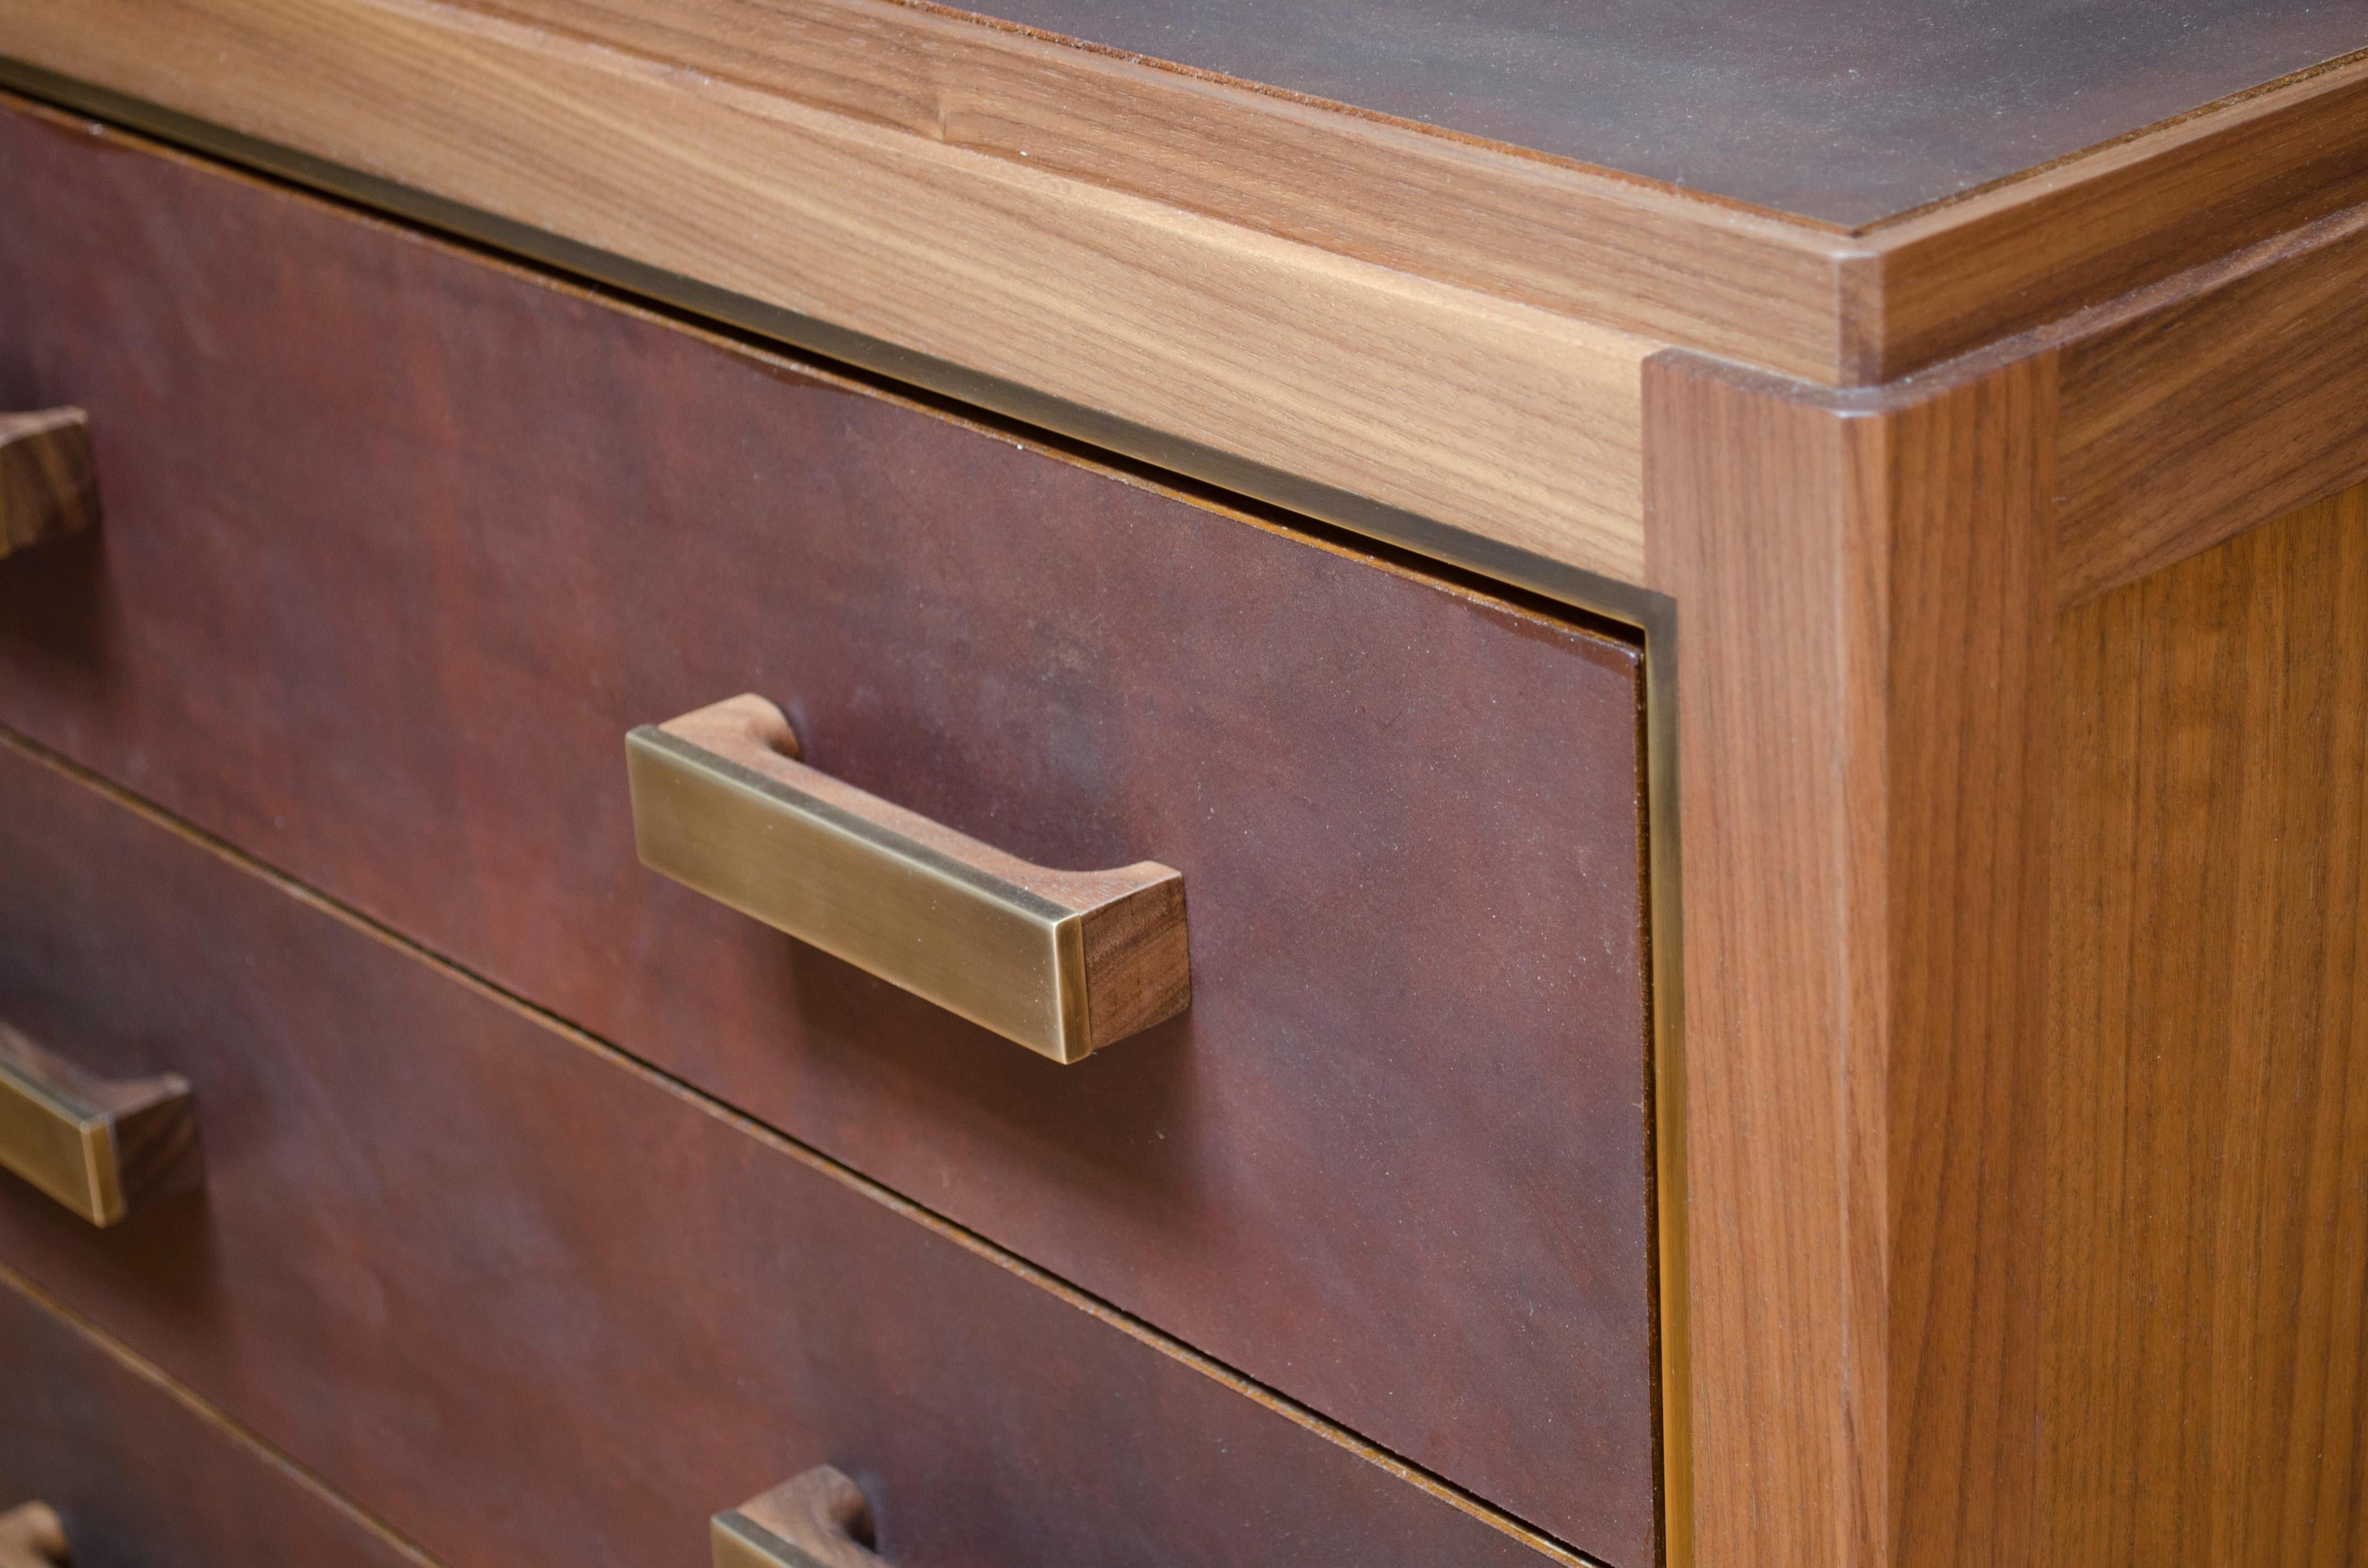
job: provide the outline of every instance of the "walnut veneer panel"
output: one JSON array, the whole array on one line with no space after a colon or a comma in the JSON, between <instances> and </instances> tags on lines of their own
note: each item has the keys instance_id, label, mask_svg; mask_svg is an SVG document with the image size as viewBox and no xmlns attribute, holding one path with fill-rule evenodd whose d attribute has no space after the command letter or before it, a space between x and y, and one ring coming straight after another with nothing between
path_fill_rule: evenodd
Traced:
<instances>
[{"instance_id":1,"label":"walnut veneer panel","mask_svg":"<svg viewBox=\"0 0 2368 1568\"><path fill-rule=\"evenodd\" d=\"M24 220L0 229L0 395L90 409L108 523L0 577L0 718L534 999L838 1157L1620 1568L1648 1561L1655 1532L1637 650L1623 642L1217 513L550 287L295 198L17 120L0 126L0 189ZM624 733L748 690L780 702L814 767L1039 864L1076 868L1158 858L1186 878L1194 997L1188 1014L1073 1069L1048 1063L642 869L635 859L622 756Z\"/></svg>"},{"instance_id":2,"label":"walnut veneer panel","mask_svg":"<svg viewBox=\"0 0 2368 1568\"><path fill-rule=\"evenodd\" d=\"M1008 1563L1503 1565L1547 1561L1520 1540L1069 1300L879 1192L149 819L12 746L0 746L0 1009L105 1072L142 1062L182 1072L195 1085L215 1159L205 1198L97 1233L26 1188L0 1187L0 1256L455 1568L638 1568L702 1561L706 1517L817 1463L833 1462L867 1487L884 1554L902 1568L1001 1568Z\"/></svg>"},{"instance_id":3,"label":"walnut veneer panel","mask_svg":"<svg viewBox=\"0 0 2368 1568\"><path fill-rule=\"evenodd\" d=\"M337 1564L344 1568L428 1568L426 1559L161 1381L151 1367L46 1308L0 1271L0 1514L28 1499L54 1507L66 1528L74 1568L234 1568L268 1564ZM40 1202L12 1178L0 1174L0 1203ZM192 1199L168 1222L203 1222L201 1202Z\"/></svg>"},{"instance_id":4,"label":"walnut veneer panel","mask_svg":"<svg viewBox=\"0 0 2368 1568\"><path fill-rule=\"evenodd\" d=\"M2050 1560L2067 1568L2338 1568L2368 1550L2368 492L2315 505L2078 608L2064 619L2052 1050L2049 1053L2046 1426Z\"/></svg>"}]
</instances>

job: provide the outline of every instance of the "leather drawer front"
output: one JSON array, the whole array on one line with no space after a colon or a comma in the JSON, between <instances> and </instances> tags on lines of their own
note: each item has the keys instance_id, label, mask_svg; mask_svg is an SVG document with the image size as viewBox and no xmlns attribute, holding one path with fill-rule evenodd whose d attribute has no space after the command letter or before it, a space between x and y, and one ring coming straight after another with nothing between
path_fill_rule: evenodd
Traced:
<instances>
[{"instance_id":1,"label":"leather drawer front","mask_svg":"<svg viewBox=\"0 0 2368 1568\"><path fill-rule=\"evenodd\" d=\"M150 1376L0 1279L0 1513L29 1500L47 1503L65 1524L74 1568L236 1568L240 1565L337 1565L341 1568L418 1568L422 1559L392 1542L334 1498L169 1392Z\"/></svg>"},{"instance_id":2,"label":"leather drawer front","mask_svg":"<svg viewBox=\"0 0 2368 1568\"><path fill-rule=\"evenodd\" d=\"M706 1517L823 1461L853 1474L871 1494L884 1554L895 1564L1414 1564L1538 1562L1519 1540L1062 1297L746 1122L496 997L10 746L0 755L0 1014L93 1072L178 1071L193 1084L208 1150L208 1187L98 1232L20 1184L0 1182L0 1256L455 1568L640 1568L700 1561Z\"/></svg>"},{"instance_id":3,"label":"leather drawer front","mask_svg":"<svg viewBox=\"0 0 2368 1568\"><path fill-rule=\"evenodd\" d=\"M0 572L0 720L1155 1324L1620 1568L1651 1558L1654 1485L1637 653L1623 642L1206 508L586 299L297 198L10 116L0 143L0 399L90 409L106 524ZM1040 864L1078 868L1160 859L1185 876L1194 988L1189 1014L1070 1068L1053 1065L643 869L634 858L622 735L745 690L781 704L815 767Z\"/></svg>"}]
</instances>

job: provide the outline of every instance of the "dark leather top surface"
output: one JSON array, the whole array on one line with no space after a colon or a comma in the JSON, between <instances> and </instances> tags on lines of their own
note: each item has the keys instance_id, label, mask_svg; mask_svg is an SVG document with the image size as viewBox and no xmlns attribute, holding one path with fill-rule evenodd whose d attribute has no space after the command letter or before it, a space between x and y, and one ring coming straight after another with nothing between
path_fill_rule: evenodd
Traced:
<instances>
[{"instance_id":1,"label":"dark leather top surface","mask_svg":"<svg viewBox=\"0 0 2368 1568\"><path fill-rule=\"evenodd\" d=\"M2368 8L2354 0L1967 0L1891 6L1866 0L996 0L991 14L1031 28L1517 145L1839 225L1861 226L2044 165L2368 46Z\"/></svg>"}]
</instances>

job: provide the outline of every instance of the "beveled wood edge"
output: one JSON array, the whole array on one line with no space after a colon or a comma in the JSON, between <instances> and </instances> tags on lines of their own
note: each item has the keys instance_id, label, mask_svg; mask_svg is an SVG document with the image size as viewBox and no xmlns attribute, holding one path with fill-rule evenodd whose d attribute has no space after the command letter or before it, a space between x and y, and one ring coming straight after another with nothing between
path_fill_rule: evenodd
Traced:
<instances>
[{"instance_id":1,"label":"beveled wood edge","mask_svg":"<svg viewBox=\"0 0 2368 1568\"><path fill-rule=\"evenodd\" d=\"M176 1403L248 1457L279 1473L398 1555L422 1568L440 1568L437 1561L391 1526L329 1486L310 1471L248 1429L39 1282L0 1258L0 1290L7 1290L65 1329L125 1372ZM6 744L5 731L0 731L0 744Z\"/></svg>"},{"instance_id":2,"label":"beveled wood edge","mask_svg":"<svg viewBox=\"0 0 2368 1568\"><path fill-rule=\"evenodd\" d=\"M2169 278L2368 199L2368 49L1965 197L1889 220L1866 231L1844 287L1853 301L1841 374L1826 381L1869 385L1914 373Z\"/></svg>"},{"instance_id":3,"label":"beveled wood edge","mask_svg":"<svg viewBox=\"0 0 2368 1568\"><path fill-rule=\"evenodd\" d=\"M836 1160L653 1067L567 1020L498 987L404 936L5 725L0 725L0 750L40 767L304 905L553 1035L589 1056L629 1074L902 1218L1044 1290L1086 1315L1190 1369L1521 1544L1559 1568L1602 1568L1602 1564L1461 1488L1061 1278ZM72 1323L78 1314L0 1261L0 1286L11 1287ZM165 1375L134 1359L126 1363L168 1390L177 1388ZM390 1542L419 1554L397 1537Z\"/></svg>"},{"instance_id":4,"label":"beveled wood edge","mask_svg":"<svg viewBox=\"0 0 2368 1568\"><path fill-rule=\"evenodd\" d=\"M979 17L888 0L773 0L763 15L782 25L757 37L730 0L678 5L464 0L431 10L548 30L659 69L791 102L985 160L1057 175L1108 195L1144 199L1329 254L1827 385L1868 384L1910 372L2061 315L2368 195L2368 51L2309 70L1977 190L1850 231L1389 117L1050 37ZM0 5L0 51L137 96L126 70L156 63L172 81L168 108L239 125L237 103L192 101L206 81L172 64L193 46L154 28L61 51ZM345 150L348 163L404 179L406 150L384 138ZM208 43L224 72L267 43L249 22ZM511 113L526 112L515 76L502 87ZM2031 239L2043 223L2066 231L2046 246ZM678 188L663 181L647 200L658 208ZM51 25L98 30L79 14Z\"/></svg>"}]
</instances>

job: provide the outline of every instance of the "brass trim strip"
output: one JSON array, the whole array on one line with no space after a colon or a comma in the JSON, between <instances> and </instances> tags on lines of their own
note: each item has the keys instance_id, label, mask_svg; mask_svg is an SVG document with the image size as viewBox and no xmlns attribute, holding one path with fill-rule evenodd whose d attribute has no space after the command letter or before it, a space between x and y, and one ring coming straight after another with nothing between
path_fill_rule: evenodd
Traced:
<instances>
[{"instance_id":1,"label":"brass trim strip","mask_svg":"<svg viewBox=\"0 0 2368 1568\"><path fill-rule=\"evenodd\" d=\"M1676 710L1677 606L1668 597L1519 548L810 317L775 307L146 102L0 56L0 87L366 208L894 381L914 386L1409 551L1633 629L1645 650L1647 926L1652 953L1652 1134L1655 1142L1656 1254L1664 1568L1691 1568L1693 1491L1682 1002L1682 929Z\"/></svg>"}]
</instances>

